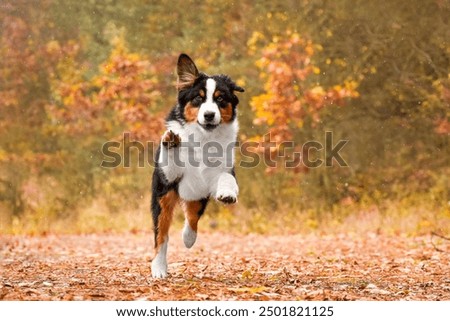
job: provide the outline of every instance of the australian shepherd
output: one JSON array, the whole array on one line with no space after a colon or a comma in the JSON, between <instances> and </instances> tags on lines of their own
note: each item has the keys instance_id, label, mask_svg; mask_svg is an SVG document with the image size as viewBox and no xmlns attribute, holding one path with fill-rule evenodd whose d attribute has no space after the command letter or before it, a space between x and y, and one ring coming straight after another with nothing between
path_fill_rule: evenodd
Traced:
<instances>
[{"instance_id":1,"label":"australian shepherd","mask_svg":"<svg viewBox=\"0 0 450 321\"><path fill-rule=\"evenodd\" d=\"M180 202L185 214L185 223L182 235L185 246L190 249L196 241L198 221L204 212L210 197L225 204L236 203L238 195L238 188L234 171L234 149L238 130L237 113L236 109L239 101L235 93L245 91L226 75L208 75L199 71L191 58L185 54L181 54L178 59L177 68L178 81L177 79L178 100L166 119L166 130L162 137L155 159L155 169L153 174L151 207L154 226L155 255L152 261L152 277L157 278L167 278L167 261L166 257L169 237L169 230L176 204Z\"/></svg>"}]
</instances>

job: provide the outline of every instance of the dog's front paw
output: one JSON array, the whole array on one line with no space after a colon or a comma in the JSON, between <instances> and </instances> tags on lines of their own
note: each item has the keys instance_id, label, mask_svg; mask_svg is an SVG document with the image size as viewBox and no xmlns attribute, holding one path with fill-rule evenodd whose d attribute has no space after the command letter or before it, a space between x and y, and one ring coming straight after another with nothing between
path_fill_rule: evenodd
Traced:
<instances>
[{"instance_id":1,"label":"dog's front paw","mask_svg":"<svg viewBox=\"0 0 450 321\"><path fill-rule=\"evenodd\" d=\"M233 204L237 202L237 193L231 192L221 192L223 193L218 193L217 197L215 198L219 201L225 204Z\"/></svg>"},{"instance_id":2,"label":"dog's front paw","mask_svg":"<svg viewBox=\"0 0 450 321\"><path fill-rule=\"evenodd\" d=\"M169 149L172 148L177 147L180 145L181 141L181 139L179 135L175 133L171 130L167 130L164 134L162 138L162 145L167 148Z\"/></svg>"}]
</instances>

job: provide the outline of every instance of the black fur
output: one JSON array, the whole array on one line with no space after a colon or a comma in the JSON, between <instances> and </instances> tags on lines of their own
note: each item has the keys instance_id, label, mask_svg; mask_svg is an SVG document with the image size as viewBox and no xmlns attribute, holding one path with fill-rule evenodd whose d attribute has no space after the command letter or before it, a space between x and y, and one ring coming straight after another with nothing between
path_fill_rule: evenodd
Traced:
<instances>
[{"instance_id":1,"label":"black fur","mask_svg":"<svg viewBox=\"0 0 450 321\"><path fill-rule=\"evenodd\" d=\"M202 205L202 206L198 213L197 214L200 218L203 215L206 209L206 207L209 201L209 198L204 198L200 200L200 201Z\"/></svg>"}]
</instances>

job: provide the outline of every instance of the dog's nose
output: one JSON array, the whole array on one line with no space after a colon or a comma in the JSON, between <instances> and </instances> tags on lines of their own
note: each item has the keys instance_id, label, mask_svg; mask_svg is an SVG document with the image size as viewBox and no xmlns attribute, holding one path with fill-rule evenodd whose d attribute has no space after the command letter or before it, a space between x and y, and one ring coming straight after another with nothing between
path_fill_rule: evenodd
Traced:
<instances>
[{"instance_id":1,"label":"dog's nose","mask_svg":"<svg viewBox=\"0 0 450 321\"><path fill-rule=\"evenodd\" d=\"M204 119L209 122L214 120L215 114L215 112L205 112L204 115Z\"/></svg>"}]
</instances>

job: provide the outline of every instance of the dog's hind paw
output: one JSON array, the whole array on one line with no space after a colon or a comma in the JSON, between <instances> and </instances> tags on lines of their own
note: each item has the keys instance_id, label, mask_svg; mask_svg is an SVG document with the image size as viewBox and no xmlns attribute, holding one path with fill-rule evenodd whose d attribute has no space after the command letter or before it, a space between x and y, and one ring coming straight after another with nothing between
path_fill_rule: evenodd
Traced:
<instances>
[{"instance_id":1,"label":"dog's hind paw","mask_svg":"<svg viewBox=\"0 0 450 321\"><path fill-rule=\"evenodd\" d=\"M168 274L167 270L168 270L167 266L168 265L163 262L158 261L160 260L153 260L152 263L151 269L152 275L153 278L157 278L161 279L166 278Z\"/></svg>"},{"instance_id":2,"label":"dog's hind paw","mask_svg":"<svg viewBox=\"0 0 450 321\"><path fill-rule=\"evenodd\" d=\"M197 232L196 232L190 227L188 223L186 223L183 229L182 235L183 241L185 245L186 248L190 248L195 244L197 236Z\"/></svg>"}]
</instances>

